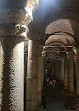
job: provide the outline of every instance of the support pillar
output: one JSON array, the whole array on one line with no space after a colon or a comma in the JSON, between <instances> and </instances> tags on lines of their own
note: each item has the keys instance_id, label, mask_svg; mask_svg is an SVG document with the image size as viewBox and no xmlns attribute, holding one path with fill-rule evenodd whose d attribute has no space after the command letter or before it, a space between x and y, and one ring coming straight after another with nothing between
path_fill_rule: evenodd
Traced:
<instances>
[{"instance_id":1,"label":"support pillar","mask_svg":"<svg viewBox=\"0 0 79 111\"><path fill-rule=\"evenodd\" d=\"M2 64L1 62L2 70L0 74L1 76L0 80L1 80L0 84L1 82L1 92L0 92L2 96L1 97L0 99L1 103L1 111L6 111L4 110L10 111L14 110L15 111L23 111L24 109L24 101L23 97L24 99L23 93L24 95L24 87L23 89L24 85L24 44L23 40L22 40L19 38L14 38L6 37L8 38L2 37L4 38L0 38L2 49L2 53L3 55L1 59L2 59Z\"/></svg>"},{"instance_id":2,"label":"support pillar","mask_svg":"<svg viewBox=\"0 0 79 111\"><path fill-rule=\"evenodd\" d=\"M79 51L75 54L74 61L75 62L75 92L76 92L75 108L78 110L79 109ZM79 49L78 49L79 50Z\"/></svg>"},{"instance_id":3,"label":"support pillar","mask_svg":"<svg viewBox=\"0 0 79 111\"><path fill-rule=\"evenodd\" d=\"M39 53L38 58L38 105L40 106L42 101L42 97L43 87L44 73L44 59L43 61L44 57L43 59L42 54L43 49L39 49L39 51L38 55Z\"/></svg>"},{"instance_id":4,"label":"support pillar","mask_svg":"<svg viewBox=\"0 0 79 111\"><path fill-rule=\"evenodd\" d=\"M19 6L17 6L18 3L18 0L16 4L16 1L14 1L10 2L10 3L6 0L6 3L2 1L0 1L0 35L1 50L0 61L0 69L1 67L0 74L0 111L24 111L24 40L26 36L26 26L24 26L24 24L26 20L26 11L24 10L24 6L22 2L20 0L19 2ZM20 6L21 4L21 8ZM4 5L5 4L7 5ZM16 8L17 7L17 10Z\"/></svg>"},{"instance_id":5,"label":"support pillar","mask_svg":"<svg viewBox=\"0 0 79 111\"><path fill-rule=\"evenodd\" d=\"M27 72L27 88L26 95L27 93L26 98L26 111L37 111L38 109L38 44L32 40L29 40L28 45L28 57Z\"/></svg>"},{"instance_id":6,"label":"support pillar","mask_svg":"<svg viewBox=\"0 0 79 111\"><path fill-rule=\"evenodd\" d=\"M60 80L62 85L63 85L64 79L64 60L65 59L61 58L60 65Z\"/></svg>"},{"instance_id":7,"label":"support pillar","mask_svg":"<svg viewBox=\"0 0 79 111\"><path fill-rule=\"evenodd\" d=\"M58 59L56 62L56 77L59 81L60 71L60 61Z\"/></svg>"},{"instance_id":8,"label":"support pillar","mask_svg":"<svg viewBox=\"0 0 79 111\"><path fill-rule=\"evenodd\" d=\"M79 52L77 55L77 58L75 58L75 68L76 80L76 94L79 98Z\"/></svg>"},{"instance_id":9,"label":"support pillar","mask_svg":"<svg viewBox=\"0 0 79 111\"><path fill-rule=\"evenodd\" d=\"M73 54L72 52L68 54L69 60L69 91L70 93L74 93L75 92L74 83L74 66L73 62L74 52Z\"/></svg>"},{"instance_id":10,"label":"support pillar","mask_svg":"<svg viewBox=\"0 0 79 111\"><path fill-rule=\"evenodd\" d=\"M66 56L64 59L64 89L67 90L68 90L68 60Z\"/></svg>"}]
</instances>

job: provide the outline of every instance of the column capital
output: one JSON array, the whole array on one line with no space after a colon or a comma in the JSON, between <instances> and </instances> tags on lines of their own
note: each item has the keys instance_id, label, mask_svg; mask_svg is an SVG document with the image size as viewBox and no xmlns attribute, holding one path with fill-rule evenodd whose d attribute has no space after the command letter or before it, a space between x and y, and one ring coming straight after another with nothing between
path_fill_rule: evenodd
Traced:
<instances>
[{"instance_id":1,"label":"column capital","mask_svg":"<svg viewBox=\"0 0 79 111\"><path fill-rule=\"evenodd\" d=\"M13 36L17 37L15 36L19 37L26 38L26 34L27 35L26 33L28 32L28 27L27 26L30 22L31 21L31 17L25 9L12 10L8 9L1 9L0 12L0 36L4 37L7 36Z\"/></svg>"}]
</instances>

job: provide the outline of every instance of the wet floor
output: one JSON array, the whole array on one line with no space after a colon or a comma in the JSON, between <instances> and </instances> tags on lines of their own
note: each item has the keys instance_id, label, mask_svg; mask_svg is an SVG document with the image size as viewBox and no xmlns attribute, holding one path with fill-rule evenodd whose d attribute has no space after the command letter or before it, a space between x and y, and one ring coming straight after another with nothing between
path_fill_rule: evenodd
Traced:
<instances>
[{"instance_id":1,"label":"wet floor","mask_svg":"<svg viewBox=\"0 0 79 111\"><path fill-rule=\"evenodd\" d=\"M52 109L54 111L54 110L56 111L60 110L59 111L61 110L66 111L66 109L63 103L63 101L57 88L53 88L55 89L52 88L50 89L49 89L47 93L46 104L46 109L50 109L51 110Z\"/></svg>"},{"instance_id":2,"label":"wet floor","mask_svg":"<svg viewBox=\"0 0 79 111\"><path fill-rule=\"evenodd\" d=\"M77 108L73 109L75 108L71 107L75 105L73 101L74 101L74 97L68 96L65 97L65 95L63 100L63 96L62 98L61 94L62 96L61 92L63 92L63 88L61 89L62 88L59 89L58 87L52 88L54 87L47 87L46 92L46 100L45 98L46 102L45 108L40 110L41 111L79 111L79 109L75 109ZM66 99L66 103L65 104L64 99Z\"/></svg>"}]
</instances>

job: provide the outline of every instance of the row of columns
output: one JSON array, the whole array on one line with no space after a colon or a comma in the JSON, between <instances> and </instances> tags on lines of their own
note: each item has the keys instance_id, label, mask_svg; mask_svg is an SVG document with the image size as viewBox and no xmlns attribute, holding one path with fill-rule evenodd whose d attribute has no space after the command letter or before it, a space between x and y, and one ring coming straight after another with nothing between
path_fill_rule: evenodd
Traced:
<instances>
[{"instance_id":1,"label":"row of columns","mask_svg":"<svg viewBox=\"0 0 79 111\"><path fill-rule=\"evenodd\" d=\"M32 15L28 13L32 11L32 10L30 7L30 2L32 1L22 0L14 0L11 2L8 0L5 1L1 0L0 3L0 44L1 48L0 46L0 111L24 111L24 39L26 38L28 30L28 27L27 27L30 22L32 18ZM38 60L38 57L39 53L38 49L38 44L35 42L31 40L29 40L28 53L28 59L27 78L27 96L26 94L27 105L26 110L29 111L37 111L38 107L38 102L40 105L41 101L41 96L43 80L43 65L42 52L40 55ZM38 67L42 66L41 67L41 68ZM32 7L32 4L31 5Z\"/></svg>"},{"instance_id":2,"label":"row of columns","mask_svg":"<svg viewBox=\"0 0 79 111\"><path fill-rule=\"evenodd\" d=\"M39 53L38 47L37 43L33 42L35 41L29 40L28 55L28 66L27 70L28 68L27 73L27 97L26 102L27 100L26 104L27 102L27 111L37 111L38 109L38 105L42 104L41 103L41 98L43 87L43 77L44 73L43 70L44 72L43 67L43 59L41 54L43 53ZM77 59L76 57L76 61L74 61L74 55L73 53L69 53L68 55L68 59L66 56L65 58L61 60L61 65L59 60L58 62L57 60L57 70L56 75L58 78L59 79L63 82L64 86L65 91L66 90L68 90L69 93L77 93L75 94L79 95L78 90L79 92L78 87L78 80L79 80L77 75L78 73L78 67L77 69L78 65ZM75 82L77 86L76 87L76 91L75 88ZM74 68L74 64L75 62L75 67ZM61 67L61 71L60 69Z\"/></svg>"},{"instance_id":3,"label":"row of columns","mask_svg":"<svg viewBox=\"0 0 79 111\"><path fill-rule=\"evenodd\" d=\"M58 80L62 82L63 84L64 82L63 86L64 84L64 88L66 91L67 89L69 93L77 93L75 94L79 95L79 73L78 75L79 71L79 66L78 53L76 57L75 54L72 52L70 53L68 53L68 57L69 58L65 57L60 60L57 60L57 66L56 64L57 68L56 76L58 79Z\"/></svg>"},{"instance_id":4,"label":"row of columns","mask_svg":"<svg viewBox=\"0 0 79 111\"><path fill-rule=\"evenodd\" d=\"M25 6L27 6L27 0L19 1L21 0L13 0L12 2L8 2L8 0L4 1L4 2L1 0L0 3L0 43L0 83L0 111L24 111L24 39L26 38L28 29L27 26L31 20L32 17L31 16ZM39 49L38 44L32 40L29 40L28 51L28 56L27 81L27 91L26 100L27 105L26 110L29 111L37 111L39 103L40 105L41 103L41 95L43 87L43 65L42 50L42 48L40 52Z\"/></svg>"},{"instance_id":5,"label":"row of columns","mask_svg":"<svg viewBox=\"0 0 79 111\"><path fill-rule=\"evenodd\" d=\"M22 38L16 38L18 37L12 38L8 37L4 39L4 37L0 38L1 43L0 58L0 111L6 111L4 110L11 111L24 111L24 77L24 43ZM42 48L40 49L38 44L32 40L29 40L28 45L28 53L27 76L27 86L26 91L27 89L26 96L26 111L36 111L38 110L38 106L41 105L42 99L43 84L44 68L44 64L42 54Z\"/></svg>"}]
</instances>

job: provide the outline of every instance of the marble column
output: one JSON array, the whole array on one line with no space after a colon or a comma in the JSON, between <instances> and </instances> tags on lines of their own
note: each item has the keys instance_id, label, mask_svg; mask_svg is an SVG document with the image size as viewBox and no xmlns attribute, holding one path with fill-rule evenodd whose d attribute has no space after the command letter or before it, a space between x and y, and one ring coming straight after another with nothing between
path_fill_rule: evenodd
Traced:
<instances>
[{"instance_id":1,"label":"marble column","mask_svg":"<svg viewBox=\"0 0 79 111\"><path fill-rule=\"evenodd\" d=\"M1 93L0 97L1 95L0 102L1 106L0 107L1 107L1 111L6 111L4 110L11 111L23 111L24 109L24 95L23 97L24 93L24 43L22 39L20 38L14 38L6 37L8 38L1 37L3 38L0 38L2 50L1 67L2 67L1 69L0 76L1 74L0 79L1 89L0 93Z\"/></svg>"},{"instance_id":2,"label":"marble column","mask_svg":"<svg viewBox=\"0 0 79 111\"><path fill-rule=\"evenodd\" d=\"M38 44L32 40L29 40L28 45L28 56L27 71L27 84L26 95L27 93L26 98L26 111L37 111L38 109Z\"/></svg>"},{"instance_id":3,"label":"marble column","mask_svg":"<svg viewBox=\"0 0 79 111\"><path fill-rule=\"evenodd\" d=\"M74 63L73 65L74 53L72 52L70 53L68 53L69 61L69 91L70 93L74 93L75 89L74 88Z\"/></svg>"},{"instance_id":4,"label":"marble column","mask_svg":"<svg viewBox=\"0 0 79 111\"><path fill-rule=\"evenodd\" d=\"M27 28L25 23L27 20L26 14L26 10L24 8L27 2L23 1L15 0L11 1L7 0L6 1L1 0L0 3L0 38L1 48L0 53L1 51L0 60L0 94L0 111L24 111L24 40L26 37L26 32Z\"/></svg>"},{"instance_id":5,"label":"marble column","mask_svg":"<svg viewBox=\"0 0 79 111\"><path fill-rule=\"evenodd\" d=\"M8 9L9 10L5 9L7 10L0 10L0 17L1 15L0 22L0 33L1 51L1 62L0 81L0 87L1 85L0 92L0 111L18 111L23 111L24 109L24 40L26 36L26 28L23 26L22 25L23 22L25 17L25 10L18 9L17 11L13 11ZM25 32L25 36L24 34ZM4 19L5 18L7 19Z\"/></svg>"},{"instance_id":6,"label":"marble column","mask_svg":"<svg viewBox=\"0 0 79 111\"><path fill-rule=\"evenodd\" d=\"M75 55L74 59L75 67L75 92L76 96L75 100L75 104L76 110L78 108L79 110L79 53L78 51Z\"/></svg>"},{"instance_id":7,"label":"marble column","mask_svg":"<svg viewBox=\"0 0 79 111\"><path fill-rule=\"evenodd\" d=\"M66 56L64 59L64 89L67 90L68 90L68 60Z\"/></svg>"},{"instance_id":8,"label":"marble column","mask_svg":"<svg viewBox=\"0 0 79 111\"><path fill-rule=\"evenodd\" d=\"M42 100L43 85L44 73L44 58L42 57L42 53L43 49L41 49L43 48L39 49L38 58L38 104L40 107Z\"/></svg>"},{"instance_id":9,"label":"marble column","mask_svg":"<svg viewBox=\"0 0 79 111\"><path fill-rule=\"evenodd\" d=\"M58 59L56 62L56 77L59 81L60 71L60 61Z\"/></svg>"},{"instance_id":10,"label":"marble column","mask_svg":"<svg viewBox=\"0 0 79 111\"><path fill-rule=\"evenodd\" d=\"M76 58L75 59L75 72L76 78L75 76L76 80L76 95L79 96L79 53L78 53Z\"/></svg>"},{"instance_id":11,"label":"marble column","mask_svg":"<svg viewBox=\"0 0 79 111\"><path fill-rule=\"evenodd\" d=\"M65 59L61 58L60 65L60 81L63 86L64 78L64 60Z\"/></svg>"}]
</instances>

